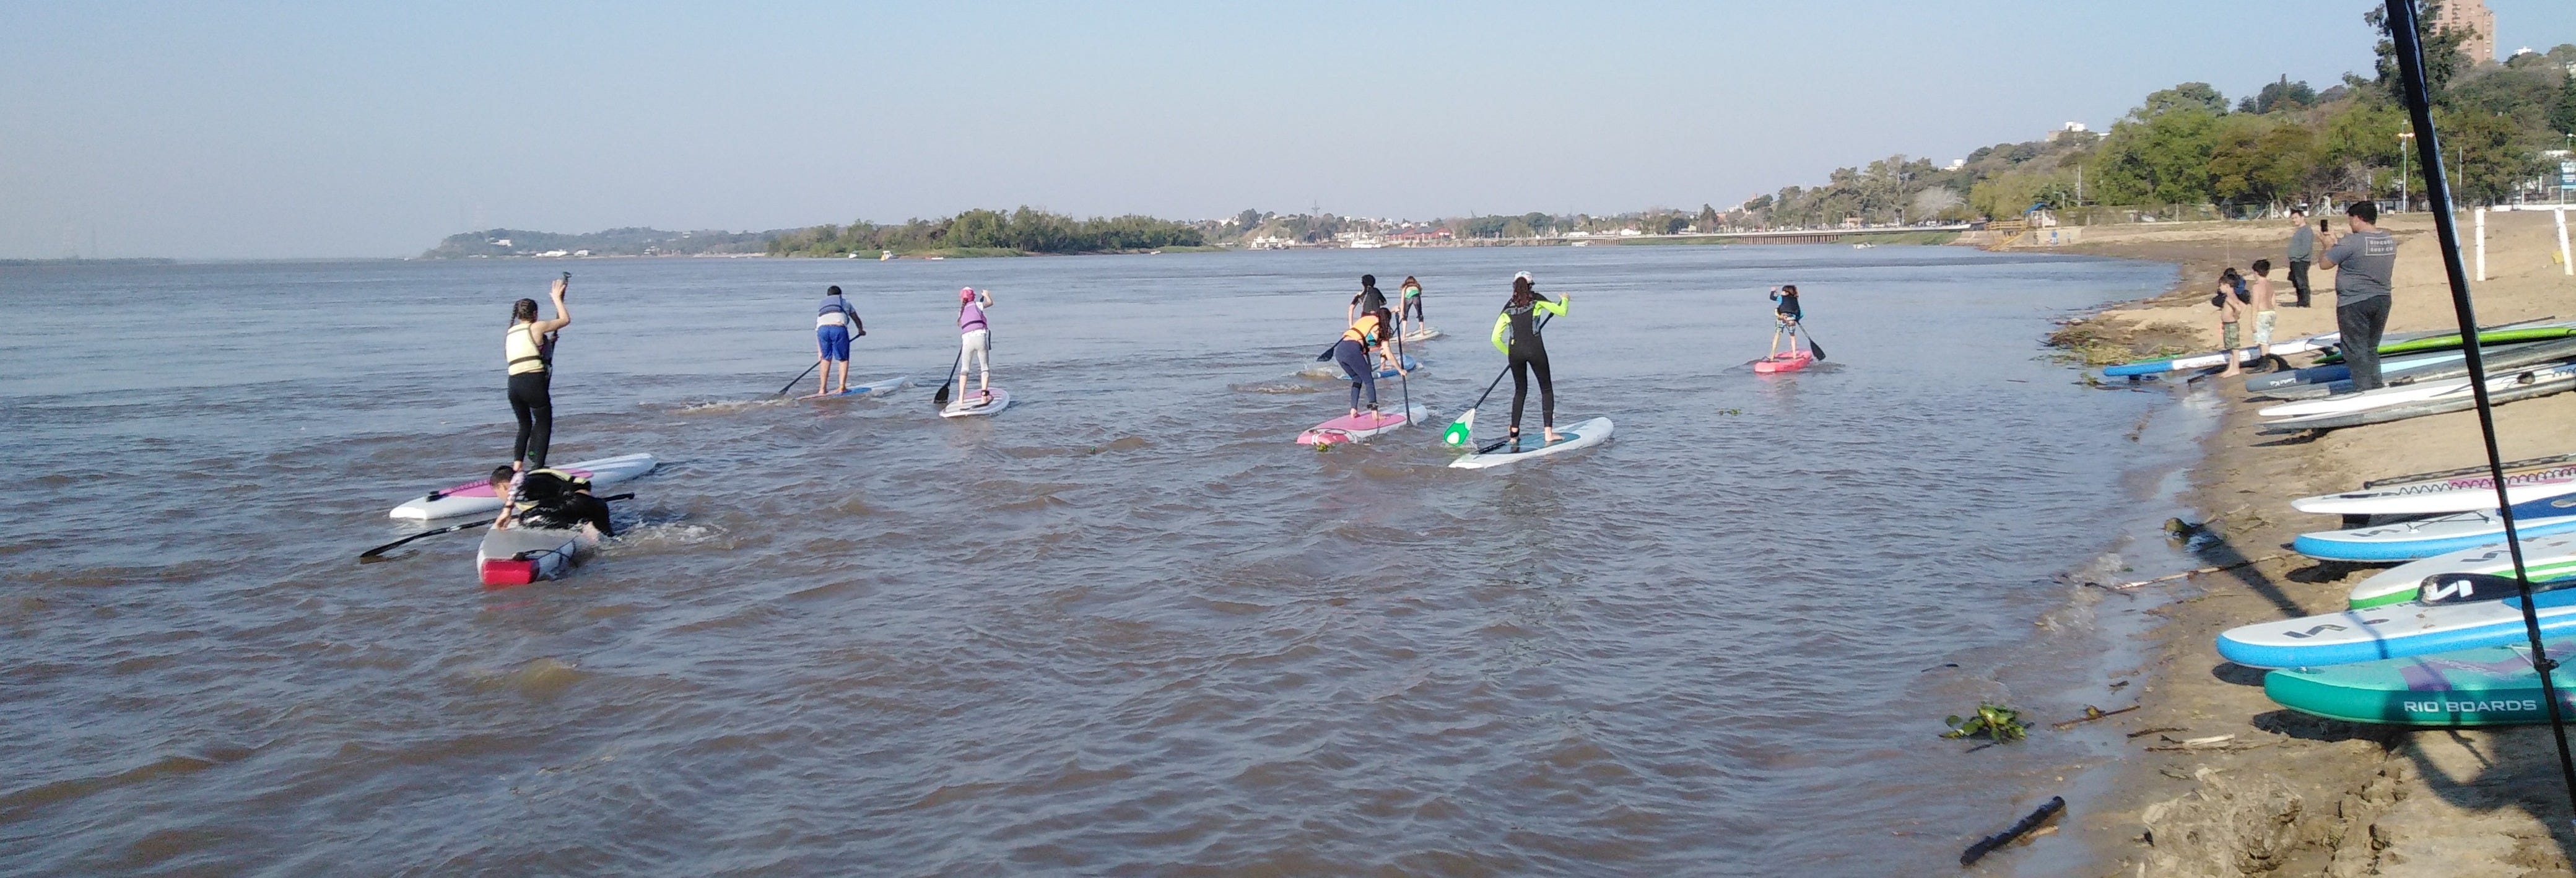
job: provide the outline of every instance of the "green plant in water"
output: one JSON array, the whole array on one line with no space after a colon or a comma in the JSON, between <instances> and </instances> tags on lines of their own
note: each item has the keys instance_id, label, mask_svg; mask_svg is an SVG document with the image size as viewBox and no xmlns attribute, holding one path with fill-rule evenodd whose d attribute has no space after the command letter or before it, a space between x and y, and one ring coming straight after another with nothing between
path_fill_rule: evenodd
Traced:
<instances>
[{"instance_id":1,"label":"green plant in water","mask_svg":"<svg viewBox=\"0 0 2576 878\"><path fill-rule=\"evenodd\" d=\"M1951 729L1940 737L1952 739L1966 738L1981 734L1988 736L1994 742L1998 743L2025 738L2027 724L2018 719L2018 711L2005 706L1991 703L1981 703L1974 713L1966 717L1952 715L1944 720Z\"/></svg>"}]
</instances>

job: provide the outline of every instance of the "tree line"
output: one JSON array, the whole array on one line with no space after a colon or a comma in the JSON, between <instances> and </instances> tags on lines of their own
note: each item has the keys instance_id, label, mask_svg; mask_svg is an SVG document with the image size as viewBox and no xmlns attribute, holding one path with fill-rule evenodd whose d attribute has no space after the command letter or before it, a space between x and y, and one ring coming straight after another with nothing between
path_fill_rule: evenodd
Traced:
<instances>
[{"instance_id":1,"label":"tree line","mask_svg":"<svg viewBox=\"0 0 2576 878\"><path fill-rule=\"evenodd\" d=\"M964 211L952 217L931 220L913 219L900 224L880 224L863 220L846 225L824 225L772 233L766 252L773 256L814 256L875 255L883 251L902 253L948 249L999 250L1054 254L1113 252L1204 245L1206 235L1195 225L1140 215L1079 219L1024 207L1010 212L982 209Z\"/></svg>"},{"instance_id":2,"label":"tree line","mask_svg":"<svg viewBox=\"0 0 2576 878\"><path fill-rule=\"evenodd\" d=\"M2350 74L2324 91L2284 77L2233 103L2207 83L2191 82L2152 93L2105 132L2060 132L2049 140L1980 148L1955 170L1901 155L1832 173L1822 187L1791 187L1747 201L1729 221L1758 227L1828 227L1854 217L1871 224L2021 215L2033 207L2060 210L2085 205L2119 205L2152 213L2211 204L2226 216L2276 211L2289 203L2406 198L2420 202L2425 173L2402 134L2411 128L2401 101L2394 48L2380 11L2364 15L2382 33L2373 77ZM2496 62L2465 57L2462 33L2436 32L2430 24L2440 3L2422 4L2427 77L2447 172L2462 203L2502 203L2538 180L2554 186L2554 167L2540 155L2576 142L2576 43Z\"/></svg>"}]
</instances>

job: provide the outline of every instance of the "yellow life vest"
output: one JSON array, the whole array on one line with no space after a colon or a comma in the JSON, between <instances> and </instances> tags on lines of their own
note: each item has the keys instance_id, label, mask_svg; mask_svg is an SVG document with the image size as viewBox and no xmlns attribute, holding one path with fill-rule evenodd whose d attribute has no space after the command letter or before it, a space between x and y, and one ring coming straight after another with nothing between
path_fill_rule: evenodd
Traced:
<instances>
[{"instance_id":1,"label":"yellow life vest","mask_svg":"<svg viewBox=\"0 0 2576 878\"><path fill-rule=\"evenodd\" d=\"M513 375L547 370L550 362L549 354L532 335L533 324L529 322L519 322L511 325L505 334L505 356L507 364L507 374Z\"/></svg>"},{"instance_id":2,"label":"yellow life vest","mask_svg":"<svg viewBox=\"0 0 2576 878\"><path fill-rule=\"evenodd\" d=\"M1378 339L1382 328L1377 317L1373 314L1362 316L1347 329L1343 335L1343 340L1360 342L1365 345L1373 345Z\"/></svg>"}]
</instances>

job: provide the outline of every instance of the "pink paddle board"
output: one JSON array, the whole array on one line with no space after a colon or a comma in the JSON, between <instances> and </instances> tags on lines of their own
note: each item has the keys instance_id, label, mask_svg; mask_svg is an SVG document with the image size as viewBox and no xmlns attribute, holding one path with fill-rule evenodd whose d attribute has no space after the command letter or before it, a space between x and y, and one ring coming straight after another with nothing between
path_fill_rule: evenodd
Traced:
<instances>
[{"instance_id":1,"label":"pink paddle board","mask_svg":"<svg viewBox=\"0 0 2576 878\"><path fill-rule=\"evenodd\" d=\"M1425 408L1420 405L1413 405L1409 414L1393 412L1363 412L1356 416L1345 416L1326 421L1300 434L1295 441L1302 445L1326 445L1367 438L1400 428L1427 415Z\"/></svg>"},{"instance_id":2,"label":"pink paddle board","mask_svg":"<svg viewBox=\"0 0 2576 878\"><path fill-rule=\"evenodd\" d=\"M1756 373L1765 374L1794 371L1801 369L1813 362L1813 355L1803 349L1774 355L1754 362L1753 369Z\"/></svg>"}]
</instances>

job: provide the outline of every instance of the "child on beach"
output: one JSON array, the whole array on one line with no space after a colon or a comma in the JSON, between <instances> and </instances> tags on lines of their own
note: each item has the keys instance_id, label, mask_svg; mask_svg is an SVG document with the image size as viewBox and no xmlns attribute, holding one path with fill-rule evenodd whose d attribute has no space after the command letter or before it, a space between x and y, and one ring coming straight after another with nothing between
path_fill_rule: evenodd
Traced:
<instances>
[{"instance_id":1,"label":"child on beach","mask_svg":"<svg viewBox=\"0 0 2576 878\"><path fill-rule=\"evenodd\" d=\"M2257 350L2253 361L2259 362L2271 356L2268 348L2275 326L2277 304L2273 287L2268 275L2272 266L2268 259L2258 259L2251 264L2252 277L2249 283L2250 299L2247 305L2254 313L2252 344Z\"/></svg>"},{"instance_id":2,"label":"child on beach","mask_svg":"<svg viewBox=\"0 0 2576 878\"><path fill-rule=\"evenodd\" d=\"M2244 314L2246 302L2240 296L2244 286L2242 275L2234 267L2228 267L2220 275L2212 304L2220 309L2220 322L2222 346L2227 352L2228 364L2221 376L2241 375L2241 353L2238 349L2240 321Z\"/></svg>"}]
</instances>

